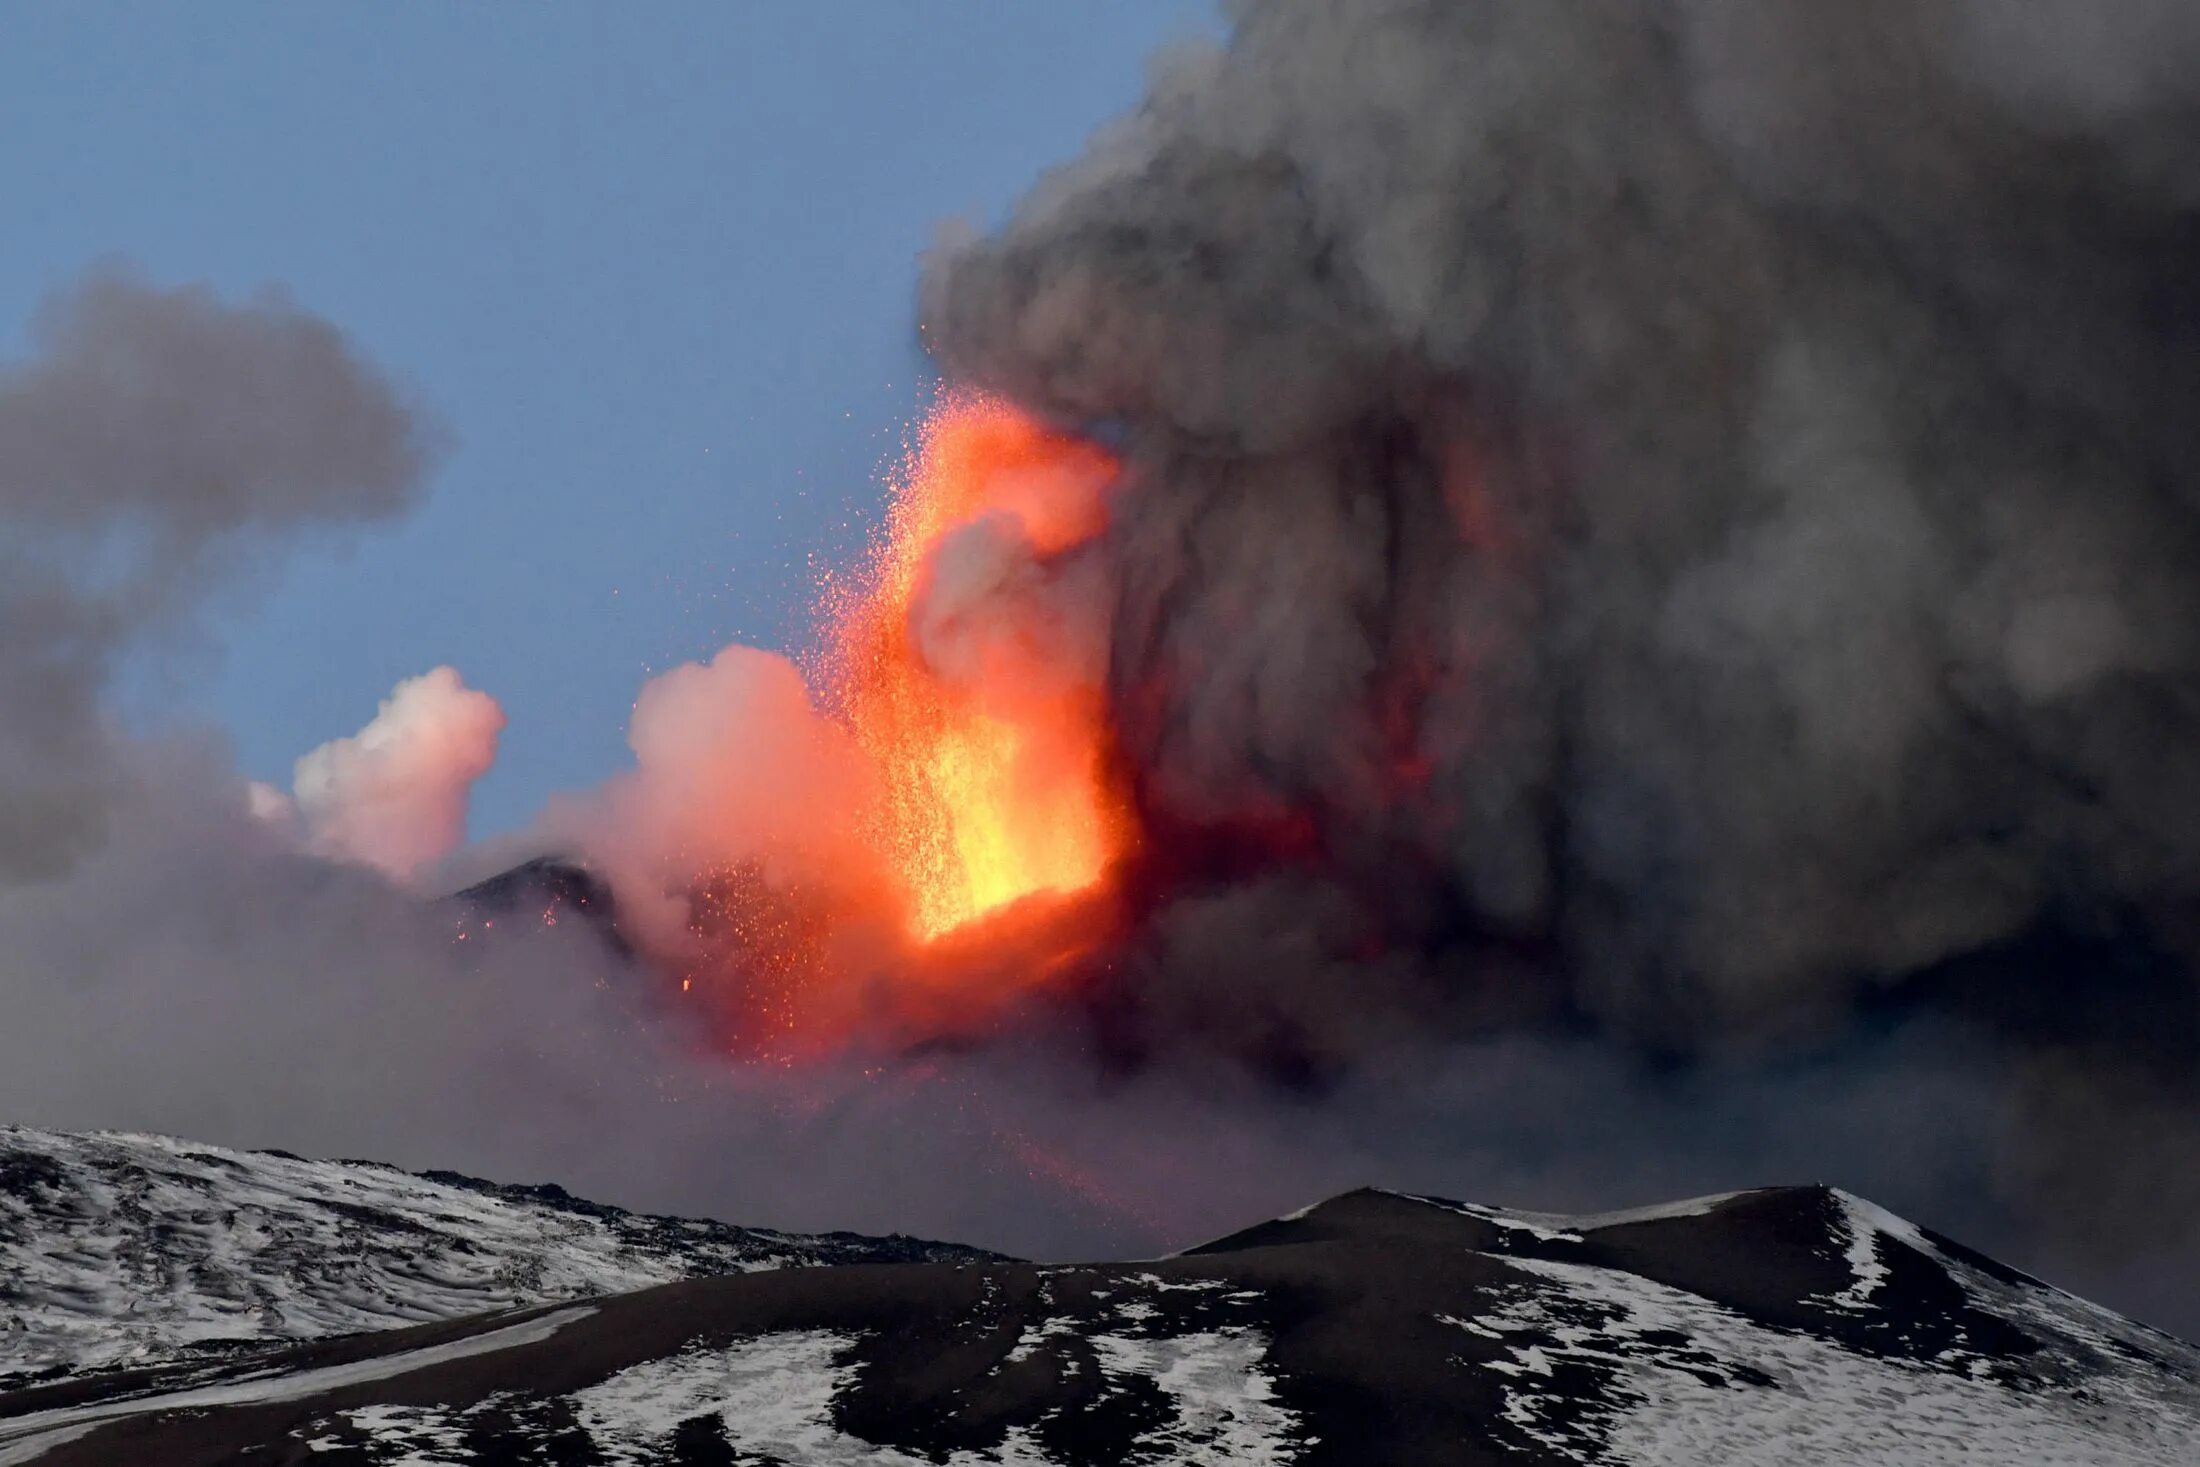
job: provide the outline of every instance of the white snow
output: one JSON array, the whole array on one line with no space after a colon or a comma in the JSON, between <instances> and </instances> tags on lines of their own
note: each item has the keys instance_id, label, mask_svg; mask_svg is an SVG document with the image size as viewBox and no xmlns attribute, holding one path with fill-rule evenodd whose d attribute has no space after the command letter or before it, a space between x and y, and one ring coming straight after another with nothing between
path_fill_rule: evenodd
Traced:
<instances>
[{"instance_id":1,"label":"white snow","mask_svg":"<svg viewBox=\"0 0 2200 1467\"><path fill-rule=\"evenodd\" d=\"M1888 1278L1888 1268L1880 1257L1879 1238L1888 1234L1924 1252L1934 1251L1912 1224L1863 1199L1837 1189L1831 1192L1841 1212L1841 1218L1848 1240L1845 1257L1852 1274L1852 1284L1824 1301L1833 1308L1854 1312L1869 1309L1873 1295Z\"/></svg>"},{"instance_id":2,"label":"white snow","mask_svg":"<svg viewBox=\"0 0 2200 1467\"><path fill-rule=\"evenodd\" d=\"M800 1461L851 1455L837 1447L829 1409L844 1373L837 1361L850 1342L832 1332L812 1331L766 1336L721 1350L693 1352L632 1367L573 1397L576 1414L609 1464L647 1463L681 1423L697 1415L719 1415L730 1439L748 1449Z\"/></svg>"},{"instance_id":3,"label":"white snow","mask_svg":"<svg viewBox=\"0 0 2200 1467\"><path fill-rule=\"evenodd\" d=\"M374 1443L377 1467L450 1467L464 1443L464 1432L448 1413L439 1409L388 1405L375 1405L347 1412L344 1417ZM309 1449L318 1452L339 1450L339 1442L331 1438L308 1442Z\"/></svg>"},{"instance_id":4,"label":"white snow","mask_svg":"<svg viewBox=\"0 0 2200 1467\"><path fill-rule=\"evenodd\" d=\"M81 1369L158 1364L189 1354L192 1345L314 1339L639 1289L683 1278L822 1261L815 1241L788 1234L619 1214L601 1216L432 1180L372 1163L312 1161L198 1145L160 1136L109 1133L80 1135L0 1126L0 1160L52 1168L61 1181L0 1190L0 1273L13 1297L0 1308L0 1377L54 1366Z\"/></svg>"},{"instance_id":5,"label":"white snow","mask_svg":"<svg viewBox=\"0 0 2200 1467\"><path fill-rule=\"evenodd\" d=\"M1816 1337L1768 1329L1701 1298L1620 1271L1544 1260L1507 1260L1547 1287L1524 1287L1509 1308L1483 1315L1477 1334L1527 1335L1491 1368L1508 1377L1504 1417L1566 1460L1676 1467L1692 1463L1934 1467L1944 1463L1999 1463L2025 1467L2192 1467L2200 1437L2200 1386L2169 1373L2128 1370L2081 1393L2048 1387L2020 1393L1972 1374L1855 1352ZM1581 1381L1561 1378L1561 1367L1586 1367L1606 1380L1584 1413ZM1583 1302L1612 1317L1584 1323ZM1772 1377L1772 1385L1752 1384L1751 1370ZM1686 1337L1677 1346L1662 1331Z\"/></svg>"},{"instance_id":6,"label":"white snow","mask_svg":"<svg viewBox=\"0 0 2200 1467\"><path fill-rule=\"evenodd\" d=\"M1003 1359L1003 1364L1015 1364L1031 1357L1048 1339L1077 1333L1077 1321L1072 1317L1060 1316L1041 1319L1025 1326L1016 1344Z\"/></svg>"},{"instance_id":7,"label":"white snow","mask_svg":"<svg viewBox=\"0 0 2200 1467\"><path fill-rule=\"evenodd\" d=\"M660 1460L677 1426L698 1415L716 1415L737 1451L763 1455L796 1467L930 1467L926 1460L840 1432L831 1419L832 1402L853 1378L854 1370L841 1362L854 1343L850 1337L829 1331L798 1331L756 1337L719 1350L700 1350L632 1367L572 1397L576 1413L609 1467L643 1467ZM1000 1453L954 1453L945 1467L1044 1467L1045 1461L1021 1434L1012 1434Z\"/></svg>"},{"instance_id":8,"label":"white snow","mask_svg":"<svg viewBox=\"0 0 2200 1467\"><path fill-rule=\"evenodd\" d=\"M217 1385L80 1407L54 1409L0 1420L0 1467L32 1462L49 1450L106 1422L132 1416L217 1407L285 1402L405 1374L438 1364L542 1342L566 1326L596 1313L591 1305L563 1309L494 1330L404 1352L285 1374L264 1374Z\"/></svg>"},{"instance_id":9,"label":"white snow","mask_svg":"<svg viewBox=\"0 0 2200 1467\"><path fill-rule=\"evenodd\" d=\"M1225 1289L1229 1286L1218 1280L1198 1278L1167 1278L1148 1272L1123 1275L1124 1282L1138 1285L1151 1292L1158 1293L1181 1291L1212 1292Z\"/></svg>"},{"instance_id":10,"label":"white snow","mask_svg":"<svg viewBox=\"0 0 2200 1467\"><path fill-rule=\"evenodd\" d=\"M699 1350L633 1367L571 1397L578 1417L611 1467L641 1467L660 1459L678 1425L699 1415L716 1415L737 1451L777 1458L792 1467L928 1467L929 1460L846 1435L832 1423L832 1402L854 1380L854 1366L844 1363L855 1341L830 1331L800 1331L756 1337L719 1350ZM1139 1442L1140 1460L1157 1464L1281 1464L1295 1456L1293 1415L1274 1401L1272 1385L1260 1365L1266 1342L1254 1331L1225 1331L1164 1338L1100 1336L1091 1340L1107 1374L1150 1379L1172 1400L1176 1419ZM1043 1467L1048 1461L1029 1431L1015 1430L998 1449L950 1453L943 1467Z\"/></svg>"},{"instance_id":11,"label":"white snow","mask_svg":"<svg viewBox=\"0 0 2200 1467\"><path fill-rule=\"evenodd\" d=\"M1491 1223L1503 1229L1525 1233L1541 1241L1580 1242L1587 1233L1622 1225L1703 1216L1744 1193L1729 1192L1622 1210L1575 1215L1504 1209L1404 1193L1390 1194Z\"/></svg>"},{"instance_id":12,"label":"white snow","mask_svg":"<svg viewBox=\"0 0 2200 1467\"><path fill-rule=\"evenodd\" d=\"M1275 1464L1290 1462L1297 1454L1294 1414L1276 1402L1272 1383L1261 1367L1267 1341L1249 1328L1173 1336L1093 1336L1091 1342L1107 1374L1150 1379L1169 1397L1177 1412L1174 1421L1143 1445L1169 1454L1152 1460L1174 1463Z\"/></svg>"}]
</instances>

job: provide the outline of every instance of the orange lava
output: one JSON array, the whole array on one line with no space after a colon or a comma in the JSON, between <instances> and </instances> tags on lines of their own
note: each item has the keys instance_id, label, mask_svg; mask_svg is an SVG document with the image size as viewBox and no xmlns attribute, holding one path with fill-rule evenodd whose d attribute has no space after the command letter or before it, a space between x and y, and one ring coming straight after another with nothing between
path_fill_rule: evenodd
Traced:
<instances>
[{"instance_id":1,"label":"orange lava","mask_svg":"<svg viewBox=\"0 0 2200 1467\"><path fill-rule=\"evenodd\" d=\"M1047 429L994 398L954 393L935 407L895 482L884 531L862 576L831 594L823 682L881 780L881 801L869 836L901 889L909 933L927 943L1030 896L1079 892L1099 883L1127 844L1128 824L1104 777L1105 744L1097 673L1023 637L1011 617L973 637L973 653L948 670L933 664L912 618L931 612L942 543L969 526L1016 549L1020 565L1045 567L1099 533L1102 492L1117 466L1104 449Z\"/></svg>"}]
</instances>

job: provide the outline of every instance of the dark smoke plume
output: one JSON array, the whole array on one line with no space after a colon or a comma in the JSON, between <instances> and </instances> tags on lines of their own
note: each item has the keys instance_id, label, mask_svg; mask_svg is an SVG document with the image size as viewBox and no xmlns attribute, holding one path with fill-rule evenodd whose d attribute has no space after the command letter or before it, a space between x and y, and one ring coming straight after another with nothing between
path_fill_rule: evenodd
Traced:
<instances>
[{"instance_id":1,"label":"dark smoke plume","mask_svg":"<svg viewBox=\"0 0 2200 1467\"><path fill-rule=\"evenodd\" d=\"M1273 0L1237 6L1230 45L1164 57L1143 106L1042 182L997 234L944 241L923 282L926 341L950 373L1128 446L1110 533L1110 686L1124 758L1150 826L1184 836L1301 824L1260 878L1167 883L1112 1019L1135 1054L1194 1024L1291 1072L1335 1070L1439 1019L1469 1034L1533 1021L1669 1065L1849 1053L1922 1024L1928 1065L1997 1070L2010 1196L2106 1196L2156 1178L2149 1227L2185 1228L2200 1057L2200 206L2200 5L2162 0L1767 5L1746 0Z\"/></svg>"},{"instance_id":2,"label":"dark smoke plume","mask_svg":"<svg viewBox=\"0 0 2200 1467\"><path fill-rule=\"evenodd\" d=\"M1249 7L1227 53L1176 58L1141 111L1044 184L1000 236L942 250L926 281L927 333L949 369L1076 422L1121 424L1136 456L1115 516L1114 690L1147 799L1170 816L1213 822L1277 805L1314 810L1347 865L1423 855L1476 931L1556 935L1589 1010L1682 1041L1732 1032L2012 936L2061 907L2172 918L2200 891L2200 592L2193 403L2200 384L2197 176L2162 134L2191 122L2177 75L2106 98L2048 24L2021 51L1981 4L1972 24L1871 5L1819 22L1745 5L1277 4Z\"/></svg>"}]
</instances>

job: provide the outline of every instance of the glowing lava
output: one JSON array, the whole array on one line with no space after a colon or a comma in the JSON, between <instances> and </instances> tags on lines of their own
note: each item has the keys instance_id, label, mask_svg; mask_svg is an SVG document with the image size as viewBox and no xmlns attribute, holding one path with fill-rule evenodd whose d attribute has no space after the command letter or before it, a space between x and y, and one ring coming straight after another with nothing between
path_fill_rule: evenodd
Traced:
<instances>
[{"instance_id":1,"label":"glowing lava","mask_svg":"<svg viewBox=\"0 0 2200 1467\"><path fill-rule=\"evenodd\" d=\"M902 888L911 933L928 941L1035 893L1078 892L1101 880L1127 840L1127 823L1104 777L1105 742L1097 667L1083 666L1049 596L1053 572L1101 529L1103 492L1117 465L1096 445L1050 431L995 399L956 393L937 405L895 483L884 532L862 579L832 595L824 681L881 780L882 797L871 836Z\"/></svg>"}]
</instances>

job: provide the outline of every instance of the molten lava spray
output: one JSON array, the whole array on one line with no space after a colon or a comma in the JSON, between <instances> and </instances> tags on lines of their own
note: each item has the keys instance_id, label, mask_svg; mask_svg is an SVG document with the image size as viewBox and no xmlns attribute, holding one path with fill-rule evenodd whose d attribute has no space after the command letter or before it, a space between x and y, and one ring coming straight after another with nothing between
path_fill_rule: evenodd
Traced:
<instances>
[{"instance_id":1,"label":"molten lava spray","mask_svg":"<svg viewBox=\"0 0 2200 1467\"><path fill-rule=\"evenodd\" d=\"M957 393L936 406L897 478L883 535L862 578L830 595L822 682L880 777L882 796L868 833L902 888L910 933L927 942L1029 896L1078 892L1097 883L1128 842L1128 819L1107 788L1099 668L1076 631L1075 576L1064 572L1102 526L1101 494L1117 465L1102 448L1048 430L997 399Z\"/></svg>"},{"instance_id":2,"label":"molten lava spray","mask_svg":"<svg viewBox=\"0 0 2200 1467\"><path fill-rule=\"evenodd\" d=\"M637 768L569 818L627 897L641 948L660 961L717 1046L781 1063L859 1043L895 1046L989 1023L1007 1003L1051 981L1110 934L1117 904L1109 877L1137 828L1110 775L1116 763L1103 697L1106 595L1098 553L1118 464L1102 447L1053 431L996 399L951 393L933 409L892 481L887 517L865 563L825 589L818 646L802 668L775 653L739 646L655 677L638 698L629 736Z\"/></svg>"}]
</instances>

